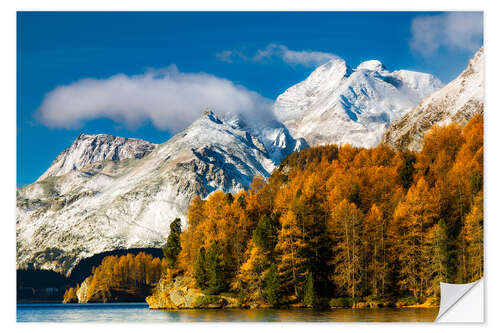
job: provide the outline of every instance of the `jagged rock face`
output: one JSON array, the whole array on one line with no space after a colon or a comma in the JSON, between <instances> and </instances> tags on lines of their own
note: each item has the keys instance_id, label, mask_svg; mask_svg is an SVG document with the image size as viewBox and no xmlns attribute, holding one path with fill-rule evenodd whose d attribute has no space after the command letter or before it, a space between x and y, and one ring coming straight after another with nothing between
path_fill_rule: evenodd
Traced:
<instances>
[{"instance_id":1,"label":"jagged rock face","mask_svg":"<svg viewBox=\"0 0 500 333\"><path fill-rule=\"evenodd\" d=\"M73 144L59 155L54 161L50 167L38 180L39 181L47 178L51 176L60 176L65 174L72 170L78 170L90 164L101 161L108 160L120 161L125 159L134 158L142 158L151 152L156 146L156 145L141 139L125 138L102 134L95 135L81 134L73 143Z\"/></svg>"},{"instance_id":2,"label":"jagged rock face","mask_svg":"<svg viewBox=\"0 0 500 333\"><path fill-rule=\"evenodd\" d=\"M185 225L185 213L190 200L197 195L204 198L217 189L234 193L247 188L255 176L268 177L280 161L278 157L301 147L301 142L291 138L286 130L279 128L258 129L269 136L262 140L254 136L237 122L227 122L218 118L213 112L209 111L187 128L173 137L167 142L157 146L148 154L127 159L89 158L93 163L83 163L80 169L71 169L65 174L46 177L17 191L17 266L22 269L31 265L36 268L49 269L69 275L71 271L81 259L110 250L161 246L168 234L170 221L179 216ZM272 156L267 150L266 145L274 152ZM89 148L80 148L86 152ZM77 139L76 147L80 146Z\"/></svg>"},{"instance_id":3,"label":"jagged rock face","mask_svg":"<svg viewBox=\"0 0 500 333\"><path fill-rule=\"evenodd\" d=\"M153 290L152 296L145 297L150 309L182 309L205 308L235 308L239 305L236 298L225 296L210 296L205 294L199 289L195 287L195 283L193 279L185 276L178 276L173 279L161 279ZM202 299L206 300L200 302Z\"/></svg>"},{"instance_id":4,"label":"jagged rock face","mask_svg":"<svg viewBox=\"0 0 500 333\"><path fill-rule=\"evenodd\" d=\"M302 138L295 139L291 135L286 127L280 122L276 120L267 121L263 121L259 123L247 124L241 116L236 116L225 120L225 122L236 128L240 128L246 131L259 141L259 144L263 145L269 156L276 166L287 156L293 152L302 150L309 147L306 141Z\"/></svg>"},{"instance_id":5,"label":"jagged rock face","mask_svg":"<svg viewBox=\"0 0 500 333\"><path fill-rule=\"evenodd\" d=\"M88 287L90 283L89 277L83 281L83 282L76 292L78 303L87 303L88 301Z\"/></svg>"},{"instance_id":6,"label":"jagged rock face","mask_svg":"<svg viewBox=\"0 0 500 333\"><path fill-rule=\"evenodd\" d=\"M406 149L417 151L421 149L422 140L426 132L434 125L446 125L452 121L463 125L474 115L478 113L483 113L484 103L484 47L481 47L469 62L467 67L459 76L444 87L424 99L413 109L400 119L392 122L384 135L383 140L385 143L397 149L402 150Z\"/></svg>"},{"instance_id":7,"label":"jagged rock face","mask_svg":"<svg viewBox=\"0 0 500 333\"><path fill-rule=\"evenodd\" d=\"M174 309L185 308L189 309L194 307L196 299L205 295L199 289L193 288L194 282L193 280L182 276L178 276L173 280L161 279L153 291L152 295L147 297L146 299L151 309Z\"/></svg>"},{"instance_id":8,"label":"jagged rock face","mask_svg":"<svg viewBox=\"0 0 500 333\"><path fill-rule=\"evenodd\" d=\"M274 111L278 119L285 124L293 137L305 139L309 145L334 144L340 144L349 143L356 146L367 147L374 147L381 141L384 131L390 122L401 117L424 97L442 87L442 83L432 75L404 70L400 70L392 72L387 71L382 63L376 60L372 60L361 63L356 69L350 68L343 59L334 59L315 70L306 80L291 87L278 97L274 105Z\"/></svg>"}]
</instances>

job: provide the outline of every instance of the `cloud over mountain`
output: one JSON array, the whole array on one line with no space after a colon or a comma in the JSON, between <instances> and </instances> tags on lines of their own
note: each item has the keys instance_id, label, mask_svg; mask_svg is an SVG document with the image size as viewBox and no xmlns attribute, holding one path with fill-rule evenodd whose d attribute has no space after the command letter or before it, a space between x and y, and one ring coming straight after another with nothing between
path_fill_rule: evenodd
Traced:
<instances>
[{"instance_id":1,"label":"cloud over mountain","mask_svg":"<svg viewBox=\"0 0 500 333\"><path fill-rule=\"evenodd\" d=\"M274 116L269 110L272 102L259 94L225 79L203 73L181 73L174 64L164 69L152 69L143 74L130 76L121 73L105 79L85 78L70 84L58 87L48 93L37 111L37 117L42 123L51 128L79 128L89 119L108 118L132 128L139 126L149 120L159 129L177 132L186 127L197 118L205 108L214 108L220 116L242 115L249 120L272 120Z\"/></svg>"}]
</instances>

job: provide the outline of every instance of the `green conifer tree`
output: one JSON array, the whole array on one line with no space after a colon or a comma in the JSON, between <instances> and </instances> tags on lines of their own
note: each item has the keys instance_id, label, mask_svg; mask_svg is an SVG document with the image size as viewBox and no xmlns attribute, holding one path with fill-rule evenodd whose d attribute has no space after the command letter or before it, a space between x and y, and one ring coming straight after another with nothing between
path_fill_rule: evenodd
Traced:
<instances>
[{"instance_id":1,"label":"green conifer tree","mask_svg":"<svg viewBox=\"0 0 500 333\"><path fill-rule=\"evenodd\" d=\"M307 275L306 282L304 287L303 302L305 306L310 307L314 307L316 303L316 298L314 284L314 280L312 272L309 272Z\"/></svg>"},{"instance_id":2,"label":"green conifer tree","mask_svg":"<svg viewBox=\"0 0 500 333\"><path fill-rule=\"evenodd\" d=\"M168 268L175 268L177 264L177 259L179 254L181 250L180 238L181 228L181 220L177 217L170 225L170 231L169 235L167 239L166 246L163 251L166 259Z\"/></svg>"},{"instance_id":3,"label":"green conifer tree","mask_svg":"<svg viewBox=\"0 0 500 333\"><path fill-rule=\"evenodd\" d=\"M274 222L269 216L265 215L259 219L259 221L256 228L253 233L253 242L258 246L264 250L265 252L270 253L274 248L276 244L277 236L277 232L276 227L273 222Z\"/></svg>"},{"instance_id":4,"label":"green conifer tree","mask_svg":"<svg viewBox=\"0 0 500 333\"><path fill-rule=\"evenodd\" d=\"M264 280L265 286L265 297L267 302L273 307L279 305L279 297L280 285L278 271L275 263L272 263L268 271L265 276Z\"/></svg>"},{"instance_id":5,"label":"green conifer tree","mask_svg":"<svg viewBox=\"0 0 500 333\"><path fill-rule=\"evenodd\" d=\"M218 241L213 241L210 246L207 252L206 257L206 265L207 283L207 287L206 292L210 294L217 294L223 290L224 284L224 271L222 262L220 256L221 250Z\"/></svg>"},{"instance_id":6,"label":"green conifer tree","mask_svg":"<svg viewBox=\"0 0 500 333\"><path fill-rule=\"evenodd\" d=\"M199 253L196 259L194 270L194 277L196 282L196 286L201 289L205 289L207 286L207 282L206 261L206 252L204 247L200 247Z\"/></svg>"}]
</instances>

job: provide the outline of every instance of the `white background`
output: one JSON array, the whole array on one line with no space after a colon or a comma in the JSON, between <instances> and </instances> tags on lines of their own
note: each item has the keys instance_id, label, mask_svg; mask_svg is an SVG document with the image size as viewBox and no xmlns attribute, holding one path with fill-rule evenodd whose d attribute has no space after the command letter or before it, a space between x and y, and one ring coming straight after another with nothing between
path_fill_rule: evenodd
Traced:
<instances>
[{"instance_id":1,"label":"white background","mask_svg":"<svg viewBox=\"0 0 500 333\"><path fill-rule=\"evenodd\" d=\"M433 0L395 1L384 0L364 1L352 0L346 1L292 0L282 1L256 0L241 2L236 0L180 1L173 2L140 0L122 0L113 2L100 0L74 1L53 0L37 1L23 0L15 1L3 0L0 5L0 39L1 43L0 56L1 107L0 112L0 151L2 155L0 178L1 267L0 278L3 297L0 301L1 331L76 332L92 330L103 331L137 332L142 330L168 332L180 331L185 332L196 331L211 332L230 331L247 332L274 331L284 329L288 332L337 332L349 330L377 332L398 331L412 332L449 330L455 332L474 332L485 329L499 329L500 315L498 304L500 300L498 263L500 236L498 207L500 203L499 183L500 175L500 138L499 105L500 87L499 76L500 52L499 48L500 16L495 1L472 0L464 1ZM429 10L484 10L486 71L485 134L485 212L486 216L485 239L485 324L429 324L403 323L399 324L333 323L323 323L199 324L57 324L16 324L15 319L16 304L15 273L15 250L16 130L16 14L17 10L378 10L424 11Z\"/></svg>"}]
</instances>

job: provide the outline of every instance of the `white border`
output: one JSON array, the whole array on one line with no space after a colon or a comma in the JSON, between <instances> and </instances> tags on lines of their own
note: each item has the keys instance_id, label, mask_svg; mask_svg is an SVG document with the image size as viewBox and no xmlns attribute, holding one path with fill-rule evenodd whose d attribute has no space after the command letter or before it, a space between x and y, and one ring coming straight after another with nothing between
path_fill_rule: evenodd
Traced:
<instances>
[{"instance_id":1,"label":"white border","mask_svg":"<svg viewBox=\"0 0 500 333\"><path fill-rule=\"evenodd\" d=\"M16 112L16 10L123 10L127 11L140 10L331 10L395 10L412 11L435 10L485 10L486 97L485 136L486 141L485 166L486 177L485 200L486 221L485 236L486 308L485 325L441 324L378 324L368 326L363 323L339 323L317 324L308 323L286 324L206 324L202 326L194 324L172 324L148 327L147 330L172 330L214 332L238 330L239 333L284 328L289 332L303 332L310 329L327 331L351 329L380 332L393 331L412 331L448 329L459 332L467 332L499 326L498 306L499 288L498 266L494 266L500 238L498 212L495 208L500 200L499 185L500 170L499 159L500 132L497 128L500 111L498 100L500 86L498 81L500 57L496 32L500 31L500 18L494 1L424 0L407 2L393 0L359 1L353 0L342 2L313 0L303 1L281 1L255 0L242 3L234 0L184 1L171 2L142 0L138 1L123 0L114 2L99 0L76 1L52 0L38 1L30 0L9 1L4 0L1 4L0 16L2 49L0 53L1 61L1 107L0 138L3 161L1 165L1 195L0 200L3 229L1 234L2 260L1 286L3 290L1 313L3 331L49 331L53 332L93 330L114 330L109 324L45 324L15 324L15 210ZM118 326L120 330L126 332L135 332L150 324L126 324Z\"/></svg>"}]
</instances>

